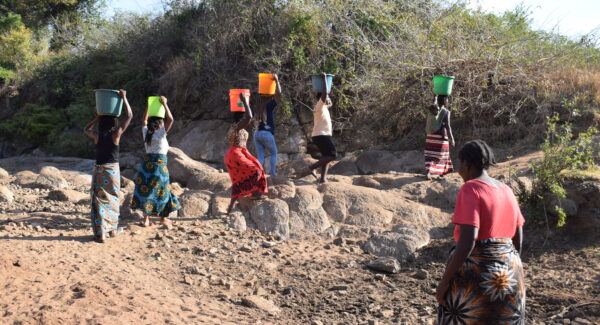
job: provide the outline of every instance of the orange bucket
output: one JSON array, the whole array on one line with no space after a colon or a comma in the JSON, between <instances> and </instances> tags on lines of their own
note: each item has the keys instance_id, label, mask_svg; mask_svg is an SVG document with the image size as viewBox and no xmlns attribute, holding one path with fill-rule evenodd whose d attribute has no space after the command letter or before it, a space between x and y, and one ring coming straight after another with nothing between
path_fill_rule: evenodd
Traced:
<instances>
[{"instance_id":1,"label":"orange bucket","mask_svg":"<svg viewBox=\"0 0 600 325\"><path fill-rule=\"evenodd\" d=\"M229 98L230 96L230 108L231 112L245 112L245 109L243 104L240 98L240 96L243 92L249 98L250 94L250 90L248 89L230 89Z\"/></svg>"},{"instance_id":2,"label":"orange bucket","mask_svg":"<svg viewBox=\"0 0 600 325\"><path fill-rule=\"evenodd\" d=\"M276 83L273 74L265 73L259 73L258 77L259 79L259 91L258 89L259 94L264 95L274 95L276 91Z\"/></svg>"}]
</instances>

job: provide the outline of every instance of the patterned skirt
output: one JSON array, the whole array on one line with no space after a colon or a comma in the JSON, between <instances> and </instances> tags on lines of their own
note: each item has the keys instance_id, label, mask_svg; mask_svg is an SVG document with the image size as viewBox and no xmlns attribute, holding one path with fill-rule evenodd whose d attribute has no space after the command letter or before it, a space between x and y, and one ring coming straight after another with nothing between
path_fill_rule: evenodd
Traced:
<instances>
[{"instance_id":1,"label":"patterned skirt","mask_svg":"<svg viewBox=\"0 0 600 325\"><path fill-rule=\"evenodd\" d=\"M259 192L265 194L268 192L265 172L262 166L255 157L252 156L246 148L234 146L230 146L225 156L224 161L232 183L232 187L231 198L238 198L249 195L255 192Z\"/></svg>"},{"instance_id":2,"label":"patterned skirt","mask_svg":"<svg viewBox=\"0 0 600 325\"><path fill-rule=\"evenodd\" d=\"M431 174L444 175L453 172L453 164L450 155L450 147L448 139L446 135L445 129L441 129L438 133L427 135L424 154L425 154L425 162L426 172Z\"/></svg>"},{"instance_id":3,"label":"patterned skirt","mask_svg":"<svg viewBox=\"0 0 600 325\"><path fill-rule=\"evenodd\" d=\"M445 298L447 307L438 306L438 325L450 324L454 325L465 324L511 324L518 325L525 324L525 302L526 298L523 269L520 257L513 245L511 239L504 238L500 239L488 239L477 242L471 254L452 280Z\"/></svg>"},{"instance_id":4,"label":"patterned skirt","mask_svg":"<svg viewBox=\"0 0 600 325\"><path fill-rule=\"evenodd\" d=\"M118 163L109 163L111 164L95 165L92 179L91 198L91 214L92 228L95 238L99 239L104 234L113 230L117 230L120 212L120 202L119 198L120 184L120 171Z\"/></svg>"},{"instance_id":5,"label":"patterned skirt","mask_svg":"<svg viewBox=\"0 0 600 325\"><path fill-rule=\"evenodd\" d=\"M133 199L130 207L135 210L141 210L147 215L164 217L168 217L170 213L181 209L180 203L176 196L171 193L171 189L169 172L167 166L168 160L166 155L160 154L146 154L135 178L135 189Z\"/></svg>"}]
</instances>

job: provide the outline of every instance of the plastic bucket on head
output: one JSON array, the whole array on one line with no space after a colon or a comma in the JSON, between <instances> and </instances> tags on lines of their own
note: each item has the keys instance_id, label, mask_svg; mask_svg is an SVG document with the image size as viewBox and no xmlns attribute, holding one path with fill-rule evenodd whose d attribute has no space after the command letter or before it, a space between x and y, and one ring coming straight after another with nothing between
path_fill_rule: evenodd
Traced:
<instances>
[{"instance_id":1,"label":"plastic bucket on head","mask_svg":"<svg viewBox=\"0 0 600 325\"><path fill-rule=\"evenodd\" d=\"M120 116L123 104L123 99L118 95L119 91L115 90L105 89L95 89L96 109L98 115Z\"/></svg>"},{"instance_id":2,"label":"plastic bucket on head","mask_svg":"<svg viewBox=\"0 0 600 325\"><path fill-rule=\"evenodd\" d=\"M164 118L166 113L165 107L161 104L160 100L160 96L151 96L149 97L148 98L148 116L151 117L155 117Z\"/></svg>"},{"instance_id":3,"label":"plastic bucket on head","mask_svg":"<svg viewBox=\"0 0 600 325\"><path fill-rule=\"evenodd\" d=\"M274 95L276 92L276 83L274 77L274 75L269 73L259 73L258 77L259 79L258 93L262 95Z\"/></svg>"},{"instance_id":4,"label":"plastic bucket on head","mask_svg":"<svg viewBox=\"0 0 600 325\"><path fill-rule=\"evenodd\" d=\"M453 76L434 76L433 79L434 93L437 95L450 95L452 92L453 84L455 77Z\"/></svg>"},{"instance_id":5,"label":"plastic bucket on head","mask_svg":"<svg viewBox=\"0 0 600 325\"><path fill-rule=\"evenodd\" d=\"M245 108L241 100L240 95L240 94L245 93L249 99L250 94L250 90L248 89L230 89L230 94L229 92L230 100L230 108L231 112L245 112Z\"/></svg>"},{"instance_id":6,"label":"plastic bucket on head","mask_svg":"<svg viewBox=\"0 0 600 325\"><path fill-rule=\"evenodd\" d=\"M323 86L323 79L320 74L314 74L310 77L312 78L312 82L313 90L316 92L322 92ZM327 84L327 93L331 93L332 84L334 75L330 74L326 74Z\"/></svg>"}]
</instances>

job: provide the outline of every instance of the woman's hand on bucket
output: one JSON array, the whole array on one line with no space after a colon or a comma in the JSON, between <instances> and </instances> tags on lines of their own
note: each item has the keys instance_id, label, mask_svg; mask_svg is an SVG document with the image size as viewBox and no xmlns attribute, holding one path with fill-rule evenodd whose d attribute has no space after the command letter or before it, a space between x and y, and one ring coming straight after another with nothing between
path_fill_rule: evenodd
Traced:
<instances>
[{"instance_id":1,"label":"woman's hand on bucket","mask_svg":"<svg viewBox=\"0 0 600 325\"><path fill-rule=\"evenodd\" d=\"M119 94L120 97L124 99L125 97L126 99L126 90L122 89L120 89L118 94Z\"/></svg>"},{"instance_id":2,"label":"woman's hand on bucket","mask_svg":"<svg viewBox=\"0 0 600 325\"><path fill-rule=\"evenodd\" d=\"M164 105L167 103L167 98L164 96L160 96L160 103Z\"/></svg>"}]
</instances>

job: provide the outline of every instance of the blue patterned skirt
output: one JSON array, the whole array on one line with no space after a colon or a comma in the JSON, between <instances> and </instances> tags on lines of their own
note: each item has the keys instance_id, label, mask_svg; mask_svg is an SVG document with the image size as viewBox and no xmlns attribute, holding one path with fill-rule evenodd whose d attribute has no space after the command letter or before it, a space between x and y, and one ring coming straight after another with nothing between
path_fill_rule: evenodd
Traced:
<instances>
[{"instance_id":1,"label":"blue patterned skirt","mask_svg":"<svg viewBox=\"0 0 600 325\"><path fill-rule=\"evenodd\" d=\"M141 210L147 215L164 217L168 217L171 212L181 209L180 203L176 196L171 193L170 177L167 166L168 160L166 155L158 154L146 154L144 157L135 180L135 190L132 203L131 205L132 209Z\"/></svg>"},{"instance_id":2,"label":"blue patterned skirt","mask_svg":"<svg viewBox=\"0 0 600 325\"><path fill-rule=\"evenodd\" d=\"M118 163L111 163L102 165L95 165L92 182L91 197L91 219L94 236L98 239L104 234L113 230L117 230L120 212L119 189L120 191L120 172Z\"/></svg>"}]
</instances>

